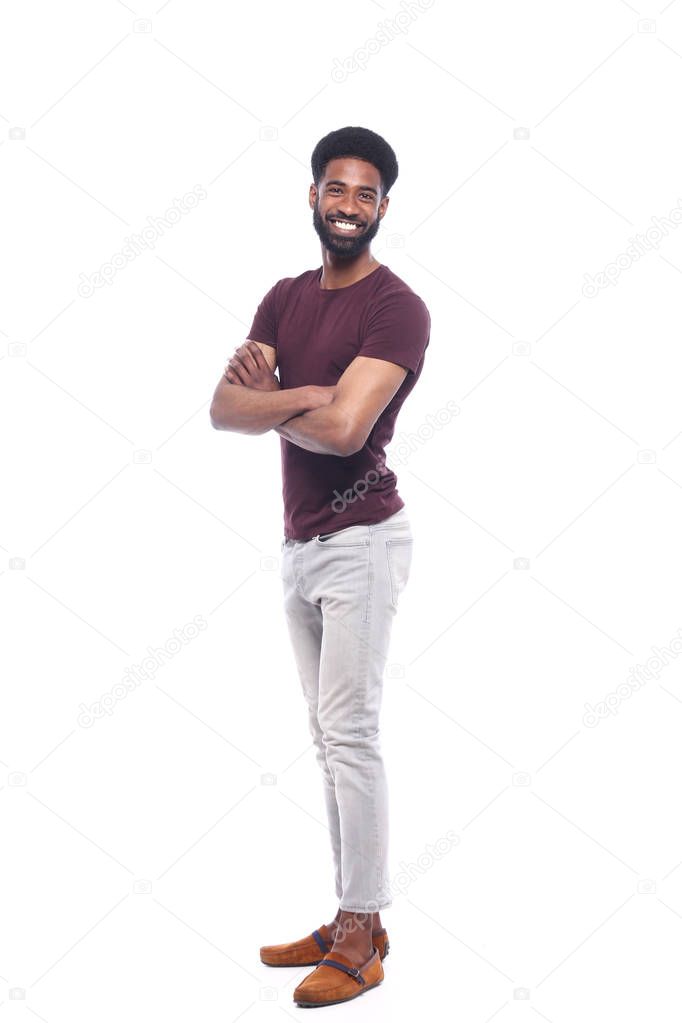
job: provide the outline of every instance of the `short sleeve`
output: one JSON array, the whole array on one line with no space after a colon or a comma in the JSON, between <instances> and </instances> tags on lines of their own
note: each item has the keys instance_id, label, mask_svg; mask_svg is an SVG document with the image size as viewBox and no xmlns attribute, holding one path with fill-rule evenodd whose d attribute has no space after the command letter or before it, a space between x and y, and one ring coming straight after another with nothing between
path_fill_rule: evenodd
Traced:
<instances>
[{"instance_id":1,"label":"short sleeve","mask_svg":"<svg viewBox=\"0 0 682 1023\"><path fill-rule=\"evenodd\" d=\"M412 372L416 372L429 343L431 322L428 310L422 299L414 293L409 292L404 294L395 295L384 301L369 317L364 340L357 355L387 360L400 365Z\"/></svg>"},{"instance_id":2,"label":"short sleeve","mask_svg":"<svg viewBox=\"0 0 682 1023\"><path fill-rule=\"evenodd\" d=\"M278 286L280 282L277 282L267 293L259 304L250 329L247 336L251 339L277 347L277 324L278 320L277 307Z\"/></svg>"}]
</instances>

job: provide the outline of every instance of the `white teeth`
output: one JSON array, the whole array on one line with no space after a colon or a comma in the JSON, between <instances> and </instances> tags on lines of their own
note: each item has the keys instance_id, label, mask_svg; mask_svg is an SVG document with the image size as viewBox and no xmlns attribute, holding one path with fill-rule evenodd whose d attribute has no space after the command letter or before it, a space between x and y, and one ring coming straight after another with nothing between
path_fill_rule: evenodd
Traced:
<instances>
[{"instance_id":1,"label":"white teeth","mask_svg":"<svg viewBox=\"0 0 682 1023\"><path fill-rule=\"evenodd\" d=\"M352 231L358 229L359 225L357 225L346 222L335 220L332 222L337 226L343 229L348 231Z\"/></svg>"}]
</instances>

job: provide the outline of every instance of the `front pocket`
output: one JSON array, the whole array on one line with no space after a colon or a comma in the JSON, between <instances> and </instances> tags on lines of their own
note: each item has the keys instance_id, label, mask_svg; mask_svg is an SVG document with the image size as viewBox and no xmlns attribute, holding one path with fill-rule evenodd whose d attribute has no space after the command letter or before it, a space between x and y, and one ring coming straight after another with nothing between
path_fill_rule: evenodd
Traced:
<instances>
[{"instance_id":1,"label":"front pocket","mask_svg":"<svg viewBox=\"0 0 682 1023\"><path fill-rule=\"evenodd\" d=\"M397 537L385 540L391 593L391 600L393 607L397 609L399 598L409 578L413 548L413 537Z\"/></svg>"},{"instance_id":2,"label":"front pocket","mask_svg":"<svg viewBox=\"0 0 682 1023\"><path fill-rule=\"evenodd\" d=\"M369 546L369 538L367 534L368 527L360 524L345 527L333 532L325 534L319 534L314 538L317 545L325 547L331 547L338 548L342 547L357 548Z\"/></svg>"},{"instance_id":3,"label":"front pocket","mask_svg":"<svg viewBox=\"0 0 682 1023\"><path fill-rule=\"evenodd\" d=\"M335 539L336 534L324 534L315 537L316 544L324 547L333 548L356 548L369 546L369 539L358 541L347 541Z\"/></svg>"}]
</instances>

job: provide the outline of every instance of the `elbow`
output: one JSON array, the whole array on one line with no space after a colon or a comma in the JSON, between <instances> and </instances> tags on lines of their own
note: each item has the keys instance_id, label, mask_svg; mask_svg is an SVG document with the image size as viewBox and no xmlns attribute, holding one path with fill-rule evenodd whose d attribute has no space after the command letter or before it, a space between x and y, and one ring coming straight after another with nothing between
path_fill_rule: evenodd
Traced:
<instances>
[{"instance_id":1,"label":"elbow","mask_svg":"<svg viewBox=\"0 0 682 1023\"><path fill-rule=\"evenodd\" d=\"M344 457L349 457L357 453L362 450L363 444L354 444L350 446L345 448L341 453Z\"/></svg>"},{"instance_id":2,"label":"elbow","mask_svg":"<svg viewBox=\"0 0 682 1023\"><path fill-rule=\"evenodd\" d=\"M232 430L236 429L235 425L226 414L224 408L221 412L220 405L214 402L211 406L209 411L211 426L217 430Z\"/></svg>"},{"instance_id":3,"label":"elbow","mask_svg":"<svg viewBox=\"0 0 682 1023\"><path fill-rule=\"evenodd\" d=\"M339 414L335 419L333 432L335 453L343 457L349 457L361 451L365 444L369 433L365 421L343 410L343 414Z\"/></svg>"},{"instance_id":4,"label":"elbow","mask_svg":"<svg viewBox=\"0 0 682 1023\"><path fill-rule=\"evenodd\" d=\"M267 428L244 423L231 418L220 411L219 406L212 404L209 411L211 425L214 429L234 432L247 435L258 435L267 432Z\"/></svg>"},{"instance_id":5,"label":"elbow","mask_svg":"<svg viewBox=\"0 0 682 1023\"><path fill-rule=\"evenodd\" d=\"M217 408L214 403L212 403L209 411L211 426L215 429L223 429L224 425L219 416Z\"/></svg>"},{"instance_id":6,"label":"elbow","mask_svg":"<svg viewBox=\"0 0 682 1023\"><path fill-rule=\"evenodd\" d=\"M349 457L360 451L364 445L365 440L359 437L357 433L353 431L347 431L336 438L335 445L335 453L342 457Z\"/></svg>"}]
</instances>

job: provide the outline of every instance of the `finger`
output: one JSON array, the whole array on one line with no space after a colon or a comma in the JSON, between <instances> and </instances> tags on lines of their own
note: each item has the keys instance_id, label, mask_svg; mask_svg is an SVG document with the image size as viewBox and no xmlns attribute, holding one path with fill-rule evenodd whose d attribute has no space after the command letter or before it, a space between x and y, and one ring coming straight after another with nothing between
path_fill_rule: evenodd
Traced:
<instances>
[{"instance_id":1,"label":"finger","mask_svg":"<svg viewBox=\"0 0 682 1023\"><path fill-rule=\"evenodd\" d=\"M224 369L224 376L229 382L233 383L237 382L241 383L237 375L234 371L229 362Z\"/></svg>"},{"instance_id":2,"label":"finger","mask_svg":"<svg viewBox=\"0 0 682 1023\"><path fill-rule=\"evenodd\" d=\"M234 375L236 375L241 383L248 384L250 380L250 377L247 371L244 367L239 359L234 355L229 361L228 365Z\"/></svg>"},{"instance_id":3,"label":"finger","mask_svg":"<svg viewBox=\"0 0 682 1023\"><path fill-rule=\"evenodd\" d=\"M236 353L240 356L248 369L250 370L259 368L259 364L251 347L251 343L247 342L238 348ZM257 345L254 344L256 351L260 352Z\"/></svg>"},{"instance_id":4,"label":"finger","mask_svg":"<svg viewBox=\"0 0 682 1023\"><path fill-rule=\"evenodd\" d=\"M252 371L256 368L243 346L236 350L232 360L235 364L235 369L249 377Z\"/></svg>"},{"instance_id":5,"label":"finger","mask_svg":"<svg viewBox=\"0 0 682 1023\"><path fill-rule=\"evenodd\" d=\"M259 370L269 370L269 366L261 349L257 343L249 340L248 345L248 349L256 365Z\"/></svg>"}]
</instances>

